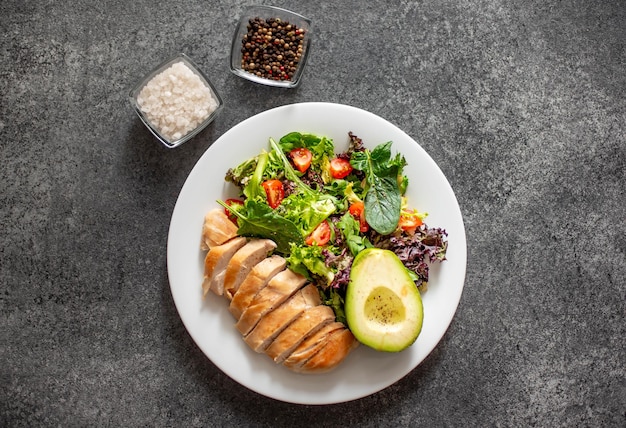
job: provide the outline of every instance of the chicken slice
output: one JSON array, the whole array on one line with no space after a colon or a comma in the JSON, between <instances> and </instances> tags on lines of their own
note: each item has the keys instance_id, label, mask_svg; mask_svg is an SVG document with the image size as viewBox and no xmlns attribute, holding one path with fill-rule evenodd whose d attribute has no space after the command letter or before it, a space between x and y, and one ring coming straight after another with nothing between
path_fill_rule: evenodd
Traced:
<instances>
[{"instance_id":1,"label":"chicken slice","mask_svg":"<svg viewBox=\"0 0 626 428\"><path fill-rule=\"evenodd\" d=\"M263 352L271 344L275 337L279 334L297 318L304 310L322 304L317 286L309 284L298 291L279 306L262 317L255 327L244 339L249 346L256 352Z\"/></svg>"},{"instance_id":2,"label":"chicken slice","mask_svg":"<svg viewBox=\"0 0 626 428\"><path fill-rule=\"evenodd\" d=\"M332 370L342 362L353 349L357 347L359 343L349 329L345 328L336 330L329 334L325 340L324 346L309 359L300 366L296 366L291 369L297 372L309 374L325 373Z\"/></svg>"},{"instance_id":3,"label":"chicken slice","mask_svg":"<svg viewBox=\"0 0 626 428\"><path fill-rule=\"evenodd\" d=\"M333 322L326 325L316 332L309 336L297 346L295 350L283 361L283 365L290 369L295 371L303 365L325 346L328 336L334 331L346 328L342 322Z\"/></svg>"},{"instance_id":4,"label":"chicken slice","mask_svg":"<svg viewBox=\"0 0 626 428\"><path fill-rule=\"evenodd\" d=\"M275 242L268 239L252 239L236 252L228 263L225 271L224 282L224 295L230 300L253 267L268 256L270 252L276 248Z\"/></svg>"},{"instance_id":5,"label":"chicken slice","mask_svg":"<svg viewBox=\"0 0 626 428\"><path fill-rule=\"evenodd\" d=\"M301 315L282 331L266 349L265 353L277 363L282 363L286 357L290 355L305 339L336 319L333 309L325 305L320 305L305 310Z\"/></svg>"},{"instance_id":6,"label":"chicken slice","mask_svg":"<svg viewBox=\"0 0 626 428\"><path fill-rule=\"evenodd\" d=\"M247 308L243 313L236 325L237 329L245 336L252 330L263 316L277 307L305 285L307 281L305 277L288 269L285 269L272 278L265 287L260 290Z\"/></svg>"},{"instance_id":7,"label":"chicken slice","mask_svg":"<svg viewBox=\"0 0 626 428\"><path fill-rule=\"evenodd\" d=\"M209 289L219 295L223 295L223 286L226 266L233 256L240 248L244 246L247 241L245 237L236 237L223 244L211 247L205 258L205 268L203 284L203 294L205 297Z\"/></svg>"},{"instance_id":8,"label":"chicken slice","mask_svg":"<svg viewBox=\"0 0 626 428\"><path fill-rule=\"evenodd\" d=\"M221 245L238 235L237 234L238 227L228 218L223 209L217 208L209 211L205 216L202 230L201 249L205 251L215 246Z\"/></svg>"},{"instance_id":9,"label":"chicken slice","mask_svg":"<svg viewBox=\"0 0 626 428\"><path fill-rule=\"evenodd\" d=\"M230 303L229 310L238 321L244 311L252 301L258 292L277 274L286 268L286 260L282 257L277 255L273 255L268 258L263 260L253 267L250 272L243 281L234 295Z\"/></svg>"}]
</instances>

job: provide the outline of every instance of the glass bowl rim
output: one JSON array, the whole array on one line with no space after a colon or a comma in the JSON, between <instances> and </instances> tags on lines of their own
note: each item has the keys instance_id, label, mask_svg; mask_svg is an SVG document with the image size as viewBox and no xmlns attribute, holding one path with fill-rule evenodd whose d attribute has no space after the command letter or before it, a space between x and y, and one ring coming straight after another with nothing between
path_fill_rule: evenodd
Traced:
<instances>
[{"instance_id":1,"label":"glass bowl rim","mask_svg":"<svg viewBox=\"0 0 626 428\"><path fill-rule=\"evenodd\" d=\"M232 40L229 66L232 73L247 80L263 85L276 87L291 88L297 87L301 82L302 75L306 66L311 47L312 19L293 11L279 7L267 5L254 5L246 8L241 15L237 23ZM303 42L303 51L302 56L292 79L288 80L273 80L257 76L242 69L240 64L241 54L240 56L241 36L244 34L247 23L251 18L261 14L260 12L264 12L261 18L273 17L271 13L279 13L291 18L297 19L296 25L303 24L306 28L305 36Z\"/></svg>"},{"instance_id":2,"label":"glass bowl rim","mask_svg":"<svg viewBox=\"0 0 626 428\"><path fill-rule=\"evenodd\" d=\"M144 124L149 130L162 144L168 148L175 148L190 140L199 133L211 123L222 109L224 105L223 100L217 89L211 80L205 73L185 52L180 52L169 57L150 70L129 92L128 96L131 104L136 113ZM145 85L153 79L157 75L177 62L183 62L192 72L198 76L209 89L217 104L215 110L204 120L193 129L178 139L173 141L168 139L150 122L137 103L137 97Z\"/></svg>"}]
</instances>

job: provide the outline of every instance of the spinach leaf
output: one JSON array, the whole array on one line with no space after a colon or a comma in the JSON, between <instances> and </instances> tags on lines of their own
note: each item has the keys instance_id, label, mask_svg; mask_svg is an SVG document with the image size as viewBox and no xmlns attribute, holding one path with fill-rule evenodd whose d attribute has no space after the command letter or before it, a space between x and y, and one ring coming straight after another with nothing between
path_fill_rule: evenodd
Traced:
<instances>
[{"instance_id":1,"label":"spinach leaf","mask_svg":"<svg viewBox=\"0 0 626 428\"><path fill-rule=\"evenodd\" d=\"M365 150L366 151L352 153L350 160L350 164L356 169L363 171L367 173L369 170L369 160L370 156L369 151Z\"/></svg>"},{"instance_id":2,"label":"spinach leaf","mask_svg":"<svg viewBox=\"0 0 626 428\"><path fill-rule=\"evenodd\" d=\"M290 253L290 243L294 243L298 245L303 245L303 239L299 230L293 222L280 216L266 204L252 199L247 199L244 204L244 208L240 210L230 210L238 219L238 234L242 236L250 236L270 239L274 241L277 246L276 251L286 255ZM223 201L219 200L217 202L226 208L229 208Z\"/></svg>"},{"instance_id":3,"label":"spinach leaf","mask_svg":"<svg viewBox=\"0 0 626 428\"><path fill-rule=\"evenodd\" d=\"M390 176L380 176L373 173L369 178L370 186L366 194L364 202L366 220L370 226L379 233L384 235L392 233L396 228L400 219L401 203L401 196L397 181L397 173ZM397 170L395 167L389 171Z\"/></svg>"},{"instance_id":4,"label":"spinach leaf","mask_svg":"<svg viewBox=\"0 0 626 428\"><path fill-rule=\"evenodd\" d=\"M366 173L367 188L364 200L366 220L370 226L379 233L384 235L392 233L396 228L400 219L401 203L401 190L398 184L398 177L406 162L402 156L398 155L392 158L391 153L391 141L379 145L371 151L367 150L353 153L351 159L351 166Z\"/></svg>"},{"instance_id":5,"label":"spinach leaf","mask_svg":"<svg viewBox=\"0 0 626 428\"><path fill-rule=\"evenodd\" d=\"M377 175L386 175L390 167L391 151L391 142L387 142L379 145L372 150L370 154L370 164L372 172Z\"/></svg>"},{"instance_id":6,"label":"spinach leaf","mask_svg":"<svg viewBox=\"0 0 626 428\"><path fill-rule=\"evenodd\" d=\"M321 137L311 134L304 134L297 132L292 132L280 138L279 144L284 152L289 152L293 149L303 147L309 149L312 153L314 158L320 159L324 156L330 157L334 157L334 145L333 141L325 137Z\"/></svg>"},{"instance_id":7,"label":"spinach leaf","mask_svg":"<svg viewBox=\"0 0 626 428\"><path fill-rule=\"evenodd\" d=\"M279 143L281 147L284 151L288 152L294 148L304 147L309 148L314 146L318 144L321 140L321 138L315 135L311 134L304 134L297 132L292 132L287 134L280 138Z\"/></svg>"}]
</instances>

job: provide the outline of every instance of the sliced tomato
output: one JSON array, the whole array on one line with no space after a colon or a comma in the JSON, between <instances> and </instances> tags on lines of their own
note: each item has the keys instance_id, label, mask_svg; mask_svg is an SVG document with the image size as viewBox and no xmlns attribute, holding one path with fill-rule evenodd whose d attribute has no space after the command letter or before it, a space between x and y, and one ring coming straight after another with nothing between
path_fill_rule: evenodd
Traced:
<instances>
[{"instance_id":1,"label":"sliced tomato","mask_svg":"<svg viewBox=\"0 0 626 428\"><path fill-rule=\"evenodd\" d=\"M327 220L325 220L319 224L309 236L305 239L305 243L310 246L315 245L322 246L329 242L331 235L331 231L330 226Z\"/></svg>"},{"instance_id":2,"label":"sliced tomato","mask_svg":"<svg viewBox=\"0 0 626 428\"><path fill-rule=\"evenodd\" d=\"M399 227L406 232L413 234L419 226L423 224L422 220L417 214L416 210L403 211L400 217L399 223Z\"/></svg>"},{"instance_id":3,"label":"sliced tomato","mask_svg":"<svg viewBox=\"0 0 626 428\"><path fill-rule=\"evenodd\" d=\"M243 201L239 199L233 198L229 198L224 201L227 206L239 205L243 205ZM237 218L233 213L232 215L231 211L226 208L224 208L224 212L233 223L237 224Z\"/></svg>"},{"instance_id":4,"label":"sliced tomato","mask_svg":"<svg viewBox=\"0 0 626 428\"><path fill-rule=\"evenodd\" d=\"M272 179L263 182L262 185L264 189L266 194L267 200L269 206L274 209L279 206L283 199L285 194L282 182L276 179Z\"/></svg>"},{"instance_id":5,"label":"sliced tomato","mask_svg":"<svg viewBox=\"0 0 626 428\"><path fill-rule=\"evenodd\" d=\"M359 221L360 231L363 233L369 231L369 226L365 218L364 203L360 201L354 203L350 205L349 210L350 214L354 217Z\"/></svg>"},{"instance_id":6,"label":"sliced tomato","mask_svg":"<svg viewBox=\"0 0 626 428\"><path fill-rule=\"evenodd\" d=\"M303 148L295 148L290 151L290 156L295 166L300 172L304 172L310 167L312 158L312 154L310 150L306 148L302 147Z\"/></svg>"},{"instance_id":7,"label":"sliced tomato","mask_svg":"<svg viewBox=\"0 0 626 428\"><path fill-rule=\"evenodd\" d=\"M341 158L337 157L330 161L330 172L332 177L336 179L341 179L346 177L352 172L353 168L348 160Z\"/></svg>"}]
</instances>

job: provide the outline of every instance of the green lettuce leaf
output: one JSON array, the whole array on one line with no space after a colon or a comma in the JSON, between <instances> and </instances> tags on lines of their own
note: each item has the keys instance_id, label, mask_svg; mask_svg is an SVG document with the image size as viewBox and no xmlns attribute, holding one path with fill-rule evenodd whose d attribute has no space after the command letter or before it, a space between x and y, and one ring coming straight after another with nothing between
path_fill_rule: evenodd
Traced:
<instances>
[{"instance_id":1,"label":"green lettuce leaf","mask_svg":"<svg viewBox=\"0 0 626 428\"><path fill-rule=\"evenodd\" d=\"M312 194L302 193L294 193L284 199L278 209L281 214L298 226L301 231L303 236L308 236L319 224L325 220L336 211L335 199L328 197L322 197L316 193Z\"/></svg>"},{"instance_id":2,"label":"green lettuce leaf","mask_svg":"<svg viewBox=\"0 0 626 428\"><path fill-rule=\"evenodd\" d=\"M360 226L359 221L354 218L348 211L341 218L337 225L343 236L345 245L347 246L353 256L355 256L364 249L372 246L368 239L364 236L360 234Z\"/></svg>"},{"instance_id":3,"label":"green lettuce leaf","mask_svg":"<svg viewBox=\"0 0 626 428\"><path fill-rule=\"evenodd\" d=\"M303 237L312 232L320 223L337 210L338 199L333 196L313 189L301 180L291 165L283 150L277 142L270 138L270 143L275 154L282 160L283 164L285 178L295 184L295 192L284 199L279 208L281 214L288 218L300 227Z\"/></svg>"},{"instance_id":4,"label":"green lettuce leaf","mask_svg":"<svg viewBox=\"0 0 626 428\"><path fill-rule=\"evenodd\" d=\"M254 172L250 178L246 183L243 189L243 193L247 198L254 199L261 198L265 198L265 192L262 186L263 178L264 174L268 161L268 154L264 152L257 156L257 160Z\"/></svg>"},{"instance_id":5,"label":"green lettuce leaf","mask_svg":"<svg viewBox=\"0 0 626 428\"><path fill-rule=\"evenodd\" d=\"M326 290L322 291L322 300L324 304L331 307L335 313L336 319L337 321L342 323L347 324L347 321L344 308L345 304L344 298L337 289L333 288L329 288Z\"/></svg>"},{"instance_id":6,"label":"green lettuce leaf","mask_svg":"<svg viewBox=\"0 0 626 428\"><path fill-rule=\"evenodd\" d=\"M266 204L253 199L246 199L242 208L229 211L237 217L239 227L238 234L242 236L250 236L270 239L274 241L277 246L276 251L286 255L290 253L291 249L291 244L300 245L304 243L302 235L298 227L289 220L279 215ZM230 208L222 201L218 200L217 202L226 208Z\"/></svg>"},{"instance_id":7,"label":"green lettuce leaf","mask_svg":"<svg viewBox=\"0 0 626 428\"><path fill-rule=\"evenodd\" d=\"M290 254L287 260L289 268L324 286L329 286L334 278L334 271L326 265L323 253L325 247L321 247L316 245L310 246L303 246L291 245L291 249Z\"/></svg>"}]
</instances>

